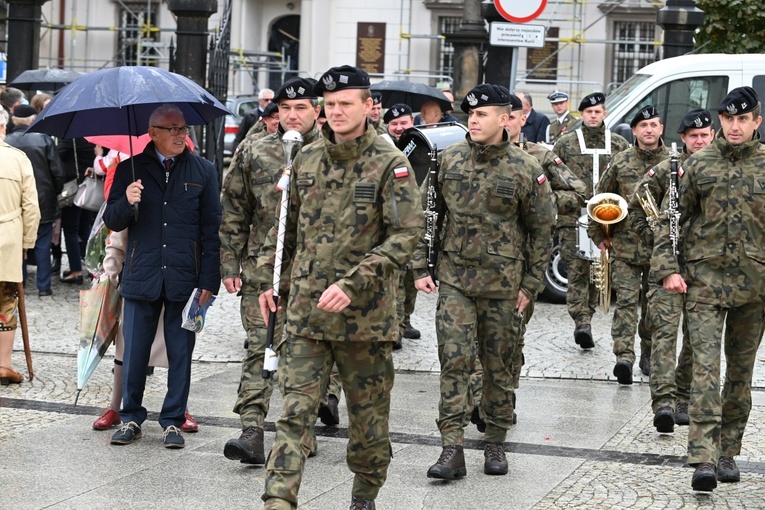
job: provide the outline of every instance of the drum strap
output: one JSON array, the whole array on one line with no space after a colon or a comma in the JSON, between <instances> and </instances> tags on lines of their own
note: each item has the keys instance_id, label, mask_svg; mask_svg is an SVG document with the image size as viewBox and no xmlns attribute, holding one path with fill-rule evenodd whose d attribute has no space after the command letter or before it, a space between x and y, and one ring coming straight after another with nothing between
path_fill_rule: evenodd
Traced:
<instances>
[{"instance_id":1,"label":"drum strap","mask_svg":"<svg viewBox=\"0 0 765 510\"><path fill-rule=\"evenodd\" d=\"M605 148L601 149L593 148L587 148L584 139L582 128L576 130L576 134L578 139L580 151L583 154L589 154L593 156L593 194L599 179L599 155L611 155L611 133L609 129L605 128Z\"/></svg>"}]
</instances>

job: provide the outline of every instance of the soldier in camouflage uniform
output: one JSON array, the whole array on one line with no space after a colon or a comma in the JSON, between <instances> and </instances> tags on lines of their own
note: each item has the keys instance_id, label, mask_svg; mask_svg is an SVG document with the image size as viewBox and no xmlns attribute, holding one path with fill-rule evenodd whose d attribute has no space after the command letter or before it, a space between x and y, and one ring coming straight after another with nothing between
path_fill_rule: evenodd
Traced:
<instances>
[{"instance_id":1,"label":"soldier in camouflage uniform","mask_svg":"<svg viewBox=\"0 0 765 510\"><path fill-rule=\"evenodd\" d=\"M504 127L510 112L521 102L503 86L484 84L476 87L466 95L460 108L469 115L467 140L448 146L439 154L438 193L438 214L444 220L440 236L441 246L436 272L440 287L436 316L441 394L438 423L443 449L438 461L428 470L428 477L450 479L467 476L463 448L464 428L468 422L473 407L468 378L473 368L473 344L477 342L477 355L483 368L483 397L480 405L486 424L484 473L503 476L509 470L503 444L513 416L513 355L525 327L523 312L543 286L543 272L549 255L555 214L551 189L537 160L511 143ZM423 238L413 260L417 288L428 294L437 288L427 269L425 242Z\"/></svg>"},{"instance_id":2,"label":"soldier in camouflage uniform","mask_svg":"<svg viewBox=\"0 0 765 510\"><path fill-rule=\"evenodd\" d=\"M240 437L226 442L223 454L228 458L250 464L263 464L265 460L263 437L263 427L273 389L272 381L262 377L267 335L267 329L261 318L258 297L263 290L255 280L256 264L268 232L274 225L282 194L275 186L284 169L285 157L281 139L286 130L297 130L303 137L303 143L307 145L321 138L315 124L319 109L312 80L298 78L287 81L278 91L271 106L281 104L281 119L278 132L254 141L249 137L240 145L223 186L222 197L223 220L220 226L222 278L227 291L241 295L241 319L248 338L247 356L243 362L238 398L233 410L240 415L243 431ZM289 266L284 264L280 295L286 298L289 290ZM281 328L276 327L274 343L277 347L281 339ZM313 445L309 444L310 451L315 451Z\"/></svg>"},{"instance_id":3,"label":"soldier in camouflage uniform","mask_svg":"<svg viewBox=\"0 0 765 510\"><path fill-rule=\"evenodd\" d=\"M588 229L589 236L603 252L610 251L612 287L616 292L616 297L611 332L616 363L613 372L620 384L633 384L633 365L635 361L634 341L636 329L641 340L640 368L646 376L649 372L651 337L646 325L648 274L651 253L648 246L635 230L630 228L629 221L625 219L618 223L608 226L608 236L602 224L591 220ZM629 123L636 141L634 146L615 155L597 185L596 193L614 193L628 200L635 194L637 184L646 172L668 156L668 152L661 139L663 125L656 108L650 105L639 110ZM640 310L640 316L638 321L638 306Z\"/></svg>"},{"instance_id":4,"label":"soldier in camouflage uniform","mask_svg":"<svg viewBox=\"0 0 765 510\"><path fill-rule=\"evenodd\" d=\"M569 96L563 92L557 90L547 96L556 117L548 127L547 138L547 142L554 145L560 137L572 130L578 121L569 111Z\"/></svg>"},{"instance_id":5,"label":"soldier in camouflage uniform","mask_svg":"<svg viewBox=\"0 0 765 510\"><path fill-rule=\"evenodd\" d=\"M386 134L388 130L383 120L382 109L382 94L379 92L372 92L373 106L367 117L369 122L379 135Z\"/></svg>"},{"instance_id":6,"label":"soldier in camouflage uniform","mask_svg":"<svg viewBox=\"0 0 765 510\"><path fill-rule=\"evenodd\" d=\"M650 384L655 426L659 432L672 432L675 425L689 425L688 404L690 397L692 354L685 320L682 321L683 337L681 355L677 357L676 347L684 300L683 295L667 291L649 274L648 307L647 323L651 334ZM639 198L644 198L649 192L657 206L661 204L669 186L671 159L665 159L646 173L638 184L629 204L629 216L632 229L640 235L649 247L653 247L654 236ZM678 156L678 168L691 155L710 144L714 136L711 113L704 109L696 109L687 113L682 120L678 132L684 145Z\"/></svg>"},{"instance_id":7,"label":"soldier in camouflage uniform","mask_svg":"<svg viewBox=\"0 0 765 510\"><path fill-rule=\"evenodd\" d=\"M607 130L604 121L607 112L604 107L605 97L602 93L594 93L587 96L580 102L579 109L583 122L582 127L561 137L556 143L553 150L576 176L587 186L587 199L591 197L594 186L613 155L629 148L629 143L622 137ZM580 210L567 213L559 212L557 226L562 258L566 264L568 281L567 296L567 309L575 324L574 337L577 344L584 349L595 347L590 325L598 300L598 293L590 279L590 261L580 257L577 242L577 221L585 211Z\"/></svg>"},{"instance_id":8,"label":"soldier in camouflage uniform","mask_svg":"<svg viewBox=\"0 0 765 510\"><path fill-rule=\"evenodd\" d=\"M688 438L688 464L696 467L691 483L694 490L711 491L721 482L739 482L740 474L733 457L740 453L742 440L751 407L751 384L753 370L765 320L765 262L761 254L765 252L765 152L757 129L761 122L761 107L755 91L750 87L741 87L731 91L723 100L718 110L722 130L711 144L686 160L678 174L680 222L683 234L679 247L681 264L675 256L666 225L656 237L652 271L668 291L687 294L685 307L694 363L690 408L690 428ZM720 362L724 326L726 373L724 388L720 394ZM669 203L666 197L661 208Z\"/></svg>"},{"instance_id":9,"label":"soldier in camouflage uniform","mask_svg":"<svg viewBox=\"0 0 765 510\"><path fill-rule=\"evenodd\" d=\"M400 138L405 130L413 126L413 111L408 105L401 103L392 105L386 112L383 119L387 127L387 132L394 144L398 144Z\"/></svg>"},{"instance_id":10,"label":"soldier in camouflage uniform","mask_svg":"<svg viewBox=\"0 0 765 510\"><path fill-rule=\"evenodd\" d=\"M283 416L276 422L276 438L266 464L267 479L263 498L267 509L296 509L305 458L300 439L315 420L321 389L327 382L333 362L338 365L349 416L347 462L354 475L351 509L374 509L374 501L386 478L391 455L388 421L393 374L392 347L397 340L396 293L398 274L408 263L424 225L420 196L411 166L401 152L376 134L365 118L372 106L367 73L350 65L330 69L320 79L315 90L323 95L328 122L323 128L321 140L306 147L295 157L283 257L292 264L289 299L286 304L285 339L279 350L279 384L284 396ZM258 260L260 268L257 279L262 288L268 286L275 256L276 232L273 228ZM275 308L270 292L264 292L259 299L264 318Z\"/></svg>"},{"instance_id":11,"label":"soldier in camouflage uniform","mask_svg":"<svg viewBox=\"0 0 765 510\"><path fill-rule=\"evenodd\" d=\"M569 170L560 158L540 144L520 141L521 128L526 120L519 102L515 103L511 94L512 110L505 126L507 130L511 141L529 154L535 157L541 166L550 184L553 199L558 216L580 210L580 205L584 200L587 189L584 183ZM480 432L485 432L485 423L479 413L479 405L482 394L482 370L477 359L475 371L471 377L471 388L476 405L471 416L471 422L475 424ZM513 389L519 388L520 374L524 363L523 348L525 343L523 334L520 340L513 359ZM524 313L526 324L531 320L535 303L531 300ZM514 411L513 423L517 423L517 417ZM515 400L512 408L517 409Z\"/></svg>"}]
</instances>

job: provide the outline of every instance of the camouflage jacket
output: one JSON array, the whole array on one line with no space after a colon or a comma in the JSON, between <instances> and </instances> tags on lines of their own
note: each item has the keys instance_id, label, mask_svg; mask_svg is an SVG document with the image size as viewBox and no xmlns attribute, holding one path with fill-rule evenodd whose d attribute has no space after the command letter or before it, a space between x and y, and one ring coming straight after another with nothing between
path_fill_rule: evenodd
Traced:
<instances>
[{"instance_id":1,"label":"camouflage jacket","mask_svg":"<svg viewBox=\"0 0 765 510\"><path fill-rule=\"evenodd\" d=\"M581 153L576 131L572 131L562 136L556 143L553 150L579 179L583 181L587 188L586 200L593 195L593 155ZM590 128L586 126L581 126L586 148L605 148L605 126L601 124L600 128ZM600 174L602 176L611 158L620 152L629 148L629 144L622 136L612 132L610 155L599 155ZM581 211L577 210L570 214L560 215L557 223L557 227L576 227ZM583 202L580 206L585 207Z\"/></svg>"},{"instance_id":2,"label":"camouflage jacket","mask_svg":"<svg viewBox=\"0 0 765 510\"><path fill-rule=\"evenodd\" d=\"M268 135L267 128L264 121L259 119L247 132L243 141L251 138L256 140L263 137Z\"/></svg>"},{"instance_id":3,"label":"camouflage jacket","mask_svg":"<svg viewBox=\"0 0 765 510\"><path fill-rule=\"evenodd\" d=\"M535 157L541 166L550 184L558 216L578 213L584 200L587 189L585 185L563 162L557 155L543 146L532 142L526 142L518 145L529 154Z\"/></svg>"},{"instance_id":4,"label":"camouflage jacket","mask_svg":"<svg viewBox=\"0 0 765 510\"><path fill-rule=\"evenodd\" d=\"M658 282L671 273L681 273L687 284L689 302L702 302L726 308L765 301L765 146L761 145L758 133L752 141L736 146L730 144L723 138L721 129L711 145L697 152L686 160L682 167L678 180L680 222L684 236L680 243L681 267L672 251L666 224L656 239L652 261L652 273ZM667 201L666 196L661 208L666 209Z\"/></svg>"},{"instance_id":5,"label":"camouflage jacket","mask_svg":"<svg viewBox=\"0 0 765 510\"><path fill-rule=\"evenodd\" d=\"M319 141L304 147L295 158L291 182L290 206L284 243L284 261L292 264L290 289L287 307L286 331L290 335L317 340L340 341L396 341L398 337L396 298L399 274L409 261L425 222L420 197L413 172L406 158L397 148L378 136L371 126L358 138L338 144L332 142L333 134L326 123ZM337 284L351 299L350 305L340 313L325 312L316 306L321 295L331 284ZM276 228L270 231L258 261L257 281L267 285L273 268L276 242Z\"/></svg>"},{"instance_id":6,"label":"camouflage jacket","mask_svg":"<svg viewBox=\"0 0 765 510\"><path fill-rule=\"evenodd\" d=\"M223 215L220 228L221 246L221 274L224 279L241 275L244 285L252 285L254 281L257 258L268 233L278 220L279 208L282 194L275 185L283 171L285 163L284 151L281 142L283 131L280 127L278 132L254 141L246 139L242 143L230 166L229 172L224 182L221 197ZM315 125L305 136L303 144L307 145L319 139L320 135ZM289 282L288 266L283 264L283 273L281 281L281 292L287 291Z\"/></svg>"},{"instance_id":7,"label":"camouflage jacket","mask_svg":"<svg viewBox=\"0 0 765 510\"><path fill-rule=\"evenodd\" d=\"M645 150L635 146L621 152L613 157L596 188L597 193L613 193L622 196L628 203L637 189L637 184L647 171L669 155L669 151L661 141L660 146L654 150ZM609 226L610 239L613 247L611 251L613 257L636 265L648 265L651 254L650 248L643 240L637 231L630 228L629 220L625 218L620 222ZM605 240L606 236L604 226L594 221L590 220L588 228L588 236L598 245Z\"/></svg>"},{"instance_id":8,"label":"camouflage jacket","mask_svg":"<svg viewBox=\"0 0 765 510\"><path fill-rule=\"evenodd\" d=\"M447 147L439 154L438 189L439 203L438 212L444 223L439 235L441 248L436 268L437 278L442 282L462 290L466 295L502 299L516 299L519 289L532 299L543 289L543 272L548 260L555 217L555 211L550 186L537 160L508 141L495 145L485 146L473 143L467 135L466 140ZM413 266L419 279L427 275L427 253L424 237L416 250Z\"/></svg>"},{"instance_id":9,"label":"camouflage jacket","mask_svg":"<svg viewBox=\"0 0 765 510\"><path fill-rule=\"evenodd\" d=\"M670 172L670 159L667 158L649 170L637 184L635 192L629 200L629 222L631 227L643 240L649 247L653 248L654 234L648 223L647 216L638 198L645 198L646 189L650 193L661 215L659 221L665 221L666 217L661 212L660 206L669 186ZM685 150L678 153L678 169L683 163L689 157Z\"/></svg>"},{"instance_id":10,"label":"camouflage jacket","mask_svg":"<svg viewBox=\"0 0 765 510\"><path fill-rule=\"evenodd\" d=\"M369 123L374 129L378 135L381 135L389 132L388 131L387 125L383 120L382 114L378 120L379 121L373 122L369 121Z\"/></svg>"},{"instance_id":11,"label":"camouflage jacket","mask_svg":"<svg viewBox=\"0 0 765 510\"><path fill-rule=\"evenodd\" d=\"M579 119L575 117L569 112L568 112L562 124L558 121L557 116L550 124L548 131L548 142L551 144L555 144L558 139L563 135L571 131L577 123Z\"/></svg>"}]
</instances>

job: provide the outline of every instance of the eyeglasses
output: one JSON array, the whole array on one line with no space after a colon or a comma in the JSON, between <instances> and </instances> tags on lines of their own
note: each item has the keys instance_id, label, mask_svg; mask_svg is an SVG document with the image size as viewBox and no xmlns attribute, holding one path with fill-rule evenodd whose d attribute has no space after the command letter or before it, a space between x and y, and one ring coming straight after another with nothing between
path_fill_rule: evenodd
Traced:
<instances>
[{"instance_id":1,"label":"eyeglasses","mask_svg":"<svg viewBox=\"0 0 765 510\"><path fill-rule=\"evenodd\" d=\"M270 102L274 101L273 100L273 98L262 98L261 101Z\"/></svg>"},{"instance_id":2,"label":"eyeglasses","mask_svg":"<svg viewBox=\"0 0 765 510\"><path fill-rule=\"evenodd\" d=\"M190 131L190 126L174 127L167 127L155 125L151 127L168 131L171 136L177 136L181 134L188 135Z\"/></svg>"}]
</instances>

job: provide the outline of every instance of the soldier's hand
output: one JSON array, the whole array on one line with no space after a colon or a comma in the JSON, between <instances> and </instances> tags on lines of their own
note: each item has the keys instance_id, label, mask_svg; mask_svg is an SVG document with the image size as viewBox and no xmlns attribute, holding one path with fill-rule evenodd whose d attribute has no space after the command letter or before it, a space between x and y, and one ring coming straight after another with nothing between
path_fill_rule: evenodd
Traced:
<instances>
[{"instance_id":1,"label":"soldier's hand","mask_svg":"<svg viewBox=\"0 0 765 510\"><path fill-rule=\"evenodd\" d=\"M223 280L223 283L228 293L233 293L237 292L241 290L241 277L231 277Z\"/></svg>"},{"instance_id":2,"label":"soldier's hand","mask_svg":"<svg viewBox=\"0 0 765 510\"><path fill-rule=\"evenodd\" d=\"M267 327L268 324L270 313L278 311L273 298L273 289L269 289L260 295L258 299L262 316Z\"/></svg>"},{"instance_id":3,"label":"soldier's hand","mask_svg":"<svg viewBox=\"0 0 765 510\"><path fill-rule=\"evenodd\" d=\"M141 201L141 191L143 187L139 178L138 180L132 183L127 187L126 191L126 195L128 202L131 206L136 203Z\"/></svg>"},{"instance_id":4,"label":"soldier's hand","mask_svg":"<svg viewBox=\"0 0 765 510\"><path fill-rule=\"evenodd\" d=\"M429 275L425 277L417 280L415 280L415 288L428 294L437 290L437 288L431 276Z\"/></svg>"},{"instance_id":5,"label":"soldier's hand","mask_svg":"<svg viewBox=\"0 0 765 510\"><path fill-rule=\"evenodd\" d=\"M603 240L598 246L599 249L604 253L609 250L612 246L609 240Z\"/></svg>"},{"instance_id":6,"label":"soldier's hand","mask_svg":"<svg viewBox=\"0 0 765 510\"><path fill-rule=\"evenodd\" d=\"M516 305L516 315L521 316L526 308L530 302L530 300L523 291L519 290Z\"/></svg>"},{"instance_id":7,"label":"soldier's hand","mask_svg":"<svg viewBox=\"0 0 765 510\"><path fill-rule=\"evenodd\" d=\"M340 288L337 284L333 284L325 290L320 297L317 305L319 309L333 313L337 313L343 310L350 304L351 300Z\"/></svg>"},{"instance_id":8,"label":"soldier's hand","mask_svg":"<svg viewBox=\"0 0 765 510\"><path fill-rule=\"evenodd\" d=\"M663 288L666 290L674 293L683 294L687 292L687 284L679 273L674 273L667 276L663 278Z\"/></svg>"}]
</instances>

